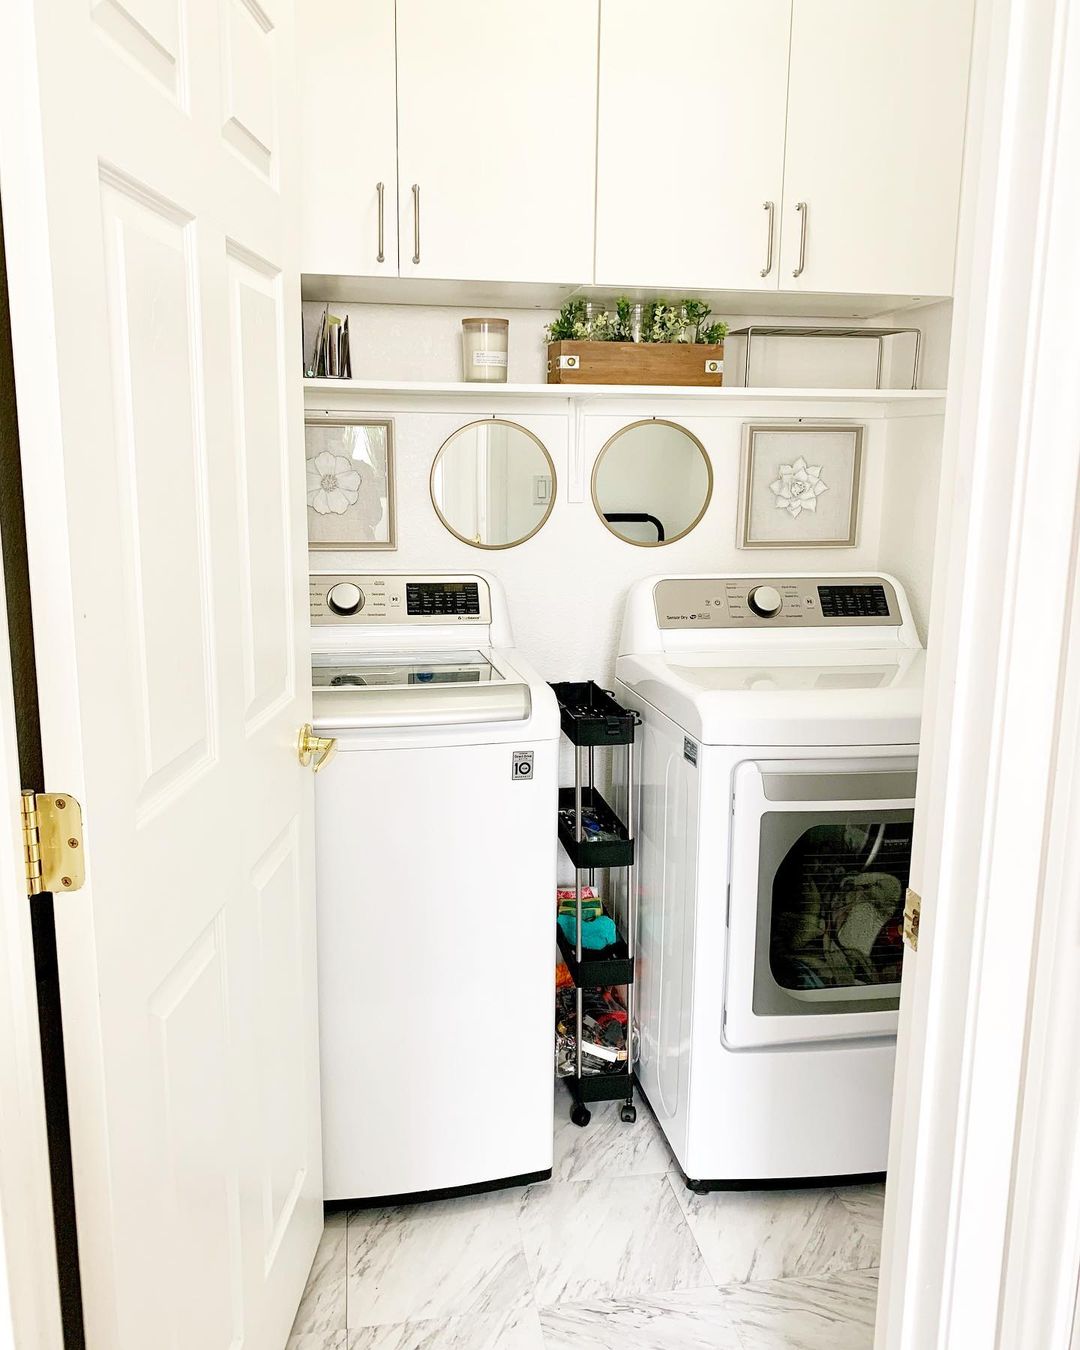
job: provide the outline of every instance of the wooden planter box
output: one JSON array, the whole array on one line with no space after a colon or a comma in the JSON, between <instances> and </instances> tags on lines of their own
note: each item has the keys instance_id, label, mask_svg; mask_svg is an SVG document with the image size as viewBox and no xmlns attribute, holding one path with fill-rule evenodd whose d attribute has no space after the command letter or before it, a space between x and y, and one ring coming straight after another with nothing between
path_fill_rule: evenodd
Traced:
<instances>
[{"instance_id":1,"label":"wooden planter box","mask_svg":"<svg viewBox=\"0 0 1080 1350\"><path fill-rule=\"evenodd\" d=\"M548 345L547 382L554 384L603 384L697 386L722 386L724 344L631 343L560 341Z\"/></svg>"}]
</instances>

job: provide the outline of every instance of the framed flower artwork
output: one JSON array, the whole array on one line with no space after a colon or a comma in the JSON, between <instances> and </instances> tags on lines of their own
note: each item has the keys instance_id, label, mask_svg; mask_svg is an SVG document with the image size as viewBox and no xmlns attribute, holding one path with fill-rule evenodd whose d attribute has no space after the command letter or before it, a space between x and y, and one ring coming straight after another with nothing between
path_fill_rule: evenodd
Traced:
<instances>
[{"instance_id":1,"label":"framed flower artwork","mask_svg":"<svg viewBox=\"0 0 1080 1350\"><path fill-rule=\"evenodd\" d=\"M306 492L309 546L313 549L337 549L388 550L396 548L394 487L393 421L347 414L309 414L305 423L306 463Z\"/></svg>"},{"instance_id":2,"label":"framed flower artwork","mask_svg":"<svg viewBox=\"0 0 1080 1350\"><path fill-rule=\"evenodd\" d=\"M859 424L802 421L786 423L748 423L744 427L737 542L740 548L853 547L856 543L864 426Z\"/></svg>"}]
</instances>

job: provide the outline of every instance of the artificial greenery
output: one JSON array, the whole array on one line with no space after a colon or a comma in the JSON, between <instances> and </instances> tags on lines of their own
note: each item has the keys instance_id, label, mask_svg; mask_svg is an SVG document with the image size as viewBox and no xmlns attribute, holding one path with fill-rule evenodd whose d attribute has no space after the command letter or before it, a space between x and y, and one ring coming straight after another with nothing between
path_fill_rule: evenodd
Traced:
<instances>
[{"instance_id":1,"label":"artificial greenery","mask_svg":"<svg viewBox=\"0 0 1080 1350\"><path fill-rule=\"evenodd\" d=\"M587 317L586 300L571 298L564 303L557 317L547 328L547 341L552 342L568 340L589 340L591 336L591 326Z\"/></svg>"},{"instance_id":2,"label":"artificial greenery","mask_svg":"<svg viewBox=\"0 0 1080 1350\"><path fill-rule=\"evenodd\" d=\"M720 343L727 333L728 325L722 322L707 323L712 311L704 301L688 298L675 306L659 299L642 305L640 337L635 338L634 305L627 297L619 297L614 312L597 308L590 316L585 299L574 298L565 302L557 317L547 328L547 341L554 342L565 340L584 341L666 343Z\"/></svg>"}]
</instances>

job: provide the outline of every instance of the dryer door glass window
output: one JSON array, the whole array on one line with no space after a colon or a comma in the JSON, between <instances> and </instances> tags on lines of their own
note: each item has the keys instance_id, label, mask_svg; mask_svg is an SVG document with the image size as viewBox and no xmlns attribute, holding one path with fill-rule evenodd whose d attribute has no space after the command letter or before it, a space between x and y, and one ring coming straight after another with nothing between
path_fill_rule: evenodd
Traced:
<instances>
[{"instance_id":1,"label":"dryer door glass window","mask_svg":"<svg viewBox=\"0 0 1080 1350\"><path fill-rule=\"evenodd\" d=\"M911 860L912 810L892 810L845 812L798 811L766 812L761 818L758 935L754 999L754 1011L764 1015L821 1013L826 1003L834 1013L897 1007L903 954L902 933L903 911Z\"/></svg>"}]
</instances>

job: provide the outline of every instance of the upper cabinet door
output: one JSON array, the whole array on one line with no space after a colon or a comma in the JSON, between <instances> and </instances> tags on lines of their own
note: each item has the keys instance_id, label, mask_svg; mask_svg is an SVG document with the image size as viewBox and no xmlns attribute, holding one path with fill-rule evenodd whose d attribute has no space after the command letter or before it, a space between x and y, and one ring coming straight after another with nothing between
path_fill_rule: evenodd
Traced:
<instances>
[{"instance_id":1,"label":"upper cabinet door","mask_svg":"<svg viewBox=\"0 0 1080 1350\"><path fill-rule=\"evenodd\" d=\"M544 0L544 4L518 4L500 0L397 0L397 37L401 251L400 274L404 277L580 283L592 278L593 261L598 0Z\"/></svg>"},{"instance_id":2,"label":"upper cabinet door","mask_svg":"<svg viewBox=\"0 0 1080 1350\"><path fill-rule=\"evenodd\" d=\"M394 276L398 274L395 42L395 0L312 0L297 7L301 120L302 207L301 272L347 276Z\"/></svg>"},{"instance_id":3,"label":"upper cabinet door","mask_svg":"<svg viewBox=\"0 0 1080 1350\"><path fill-rule=\"evenodd\" d=\"M746 290L777 289L791 0L686 0L658 7L654 0L603 0L601 14L597 202L596 282L603 285Z\"/></svg>"},{"instance_id":4,"label":"upper cabinet door","mask_svg":"<svg viewBox=\"0 0 1080 1350\"><path fill-rule=\"evenodd\" d=\"M972 15L970 0L794 0L780 285L783 290L948 295L952 287Z\"/></svg>"}]
</instances>

